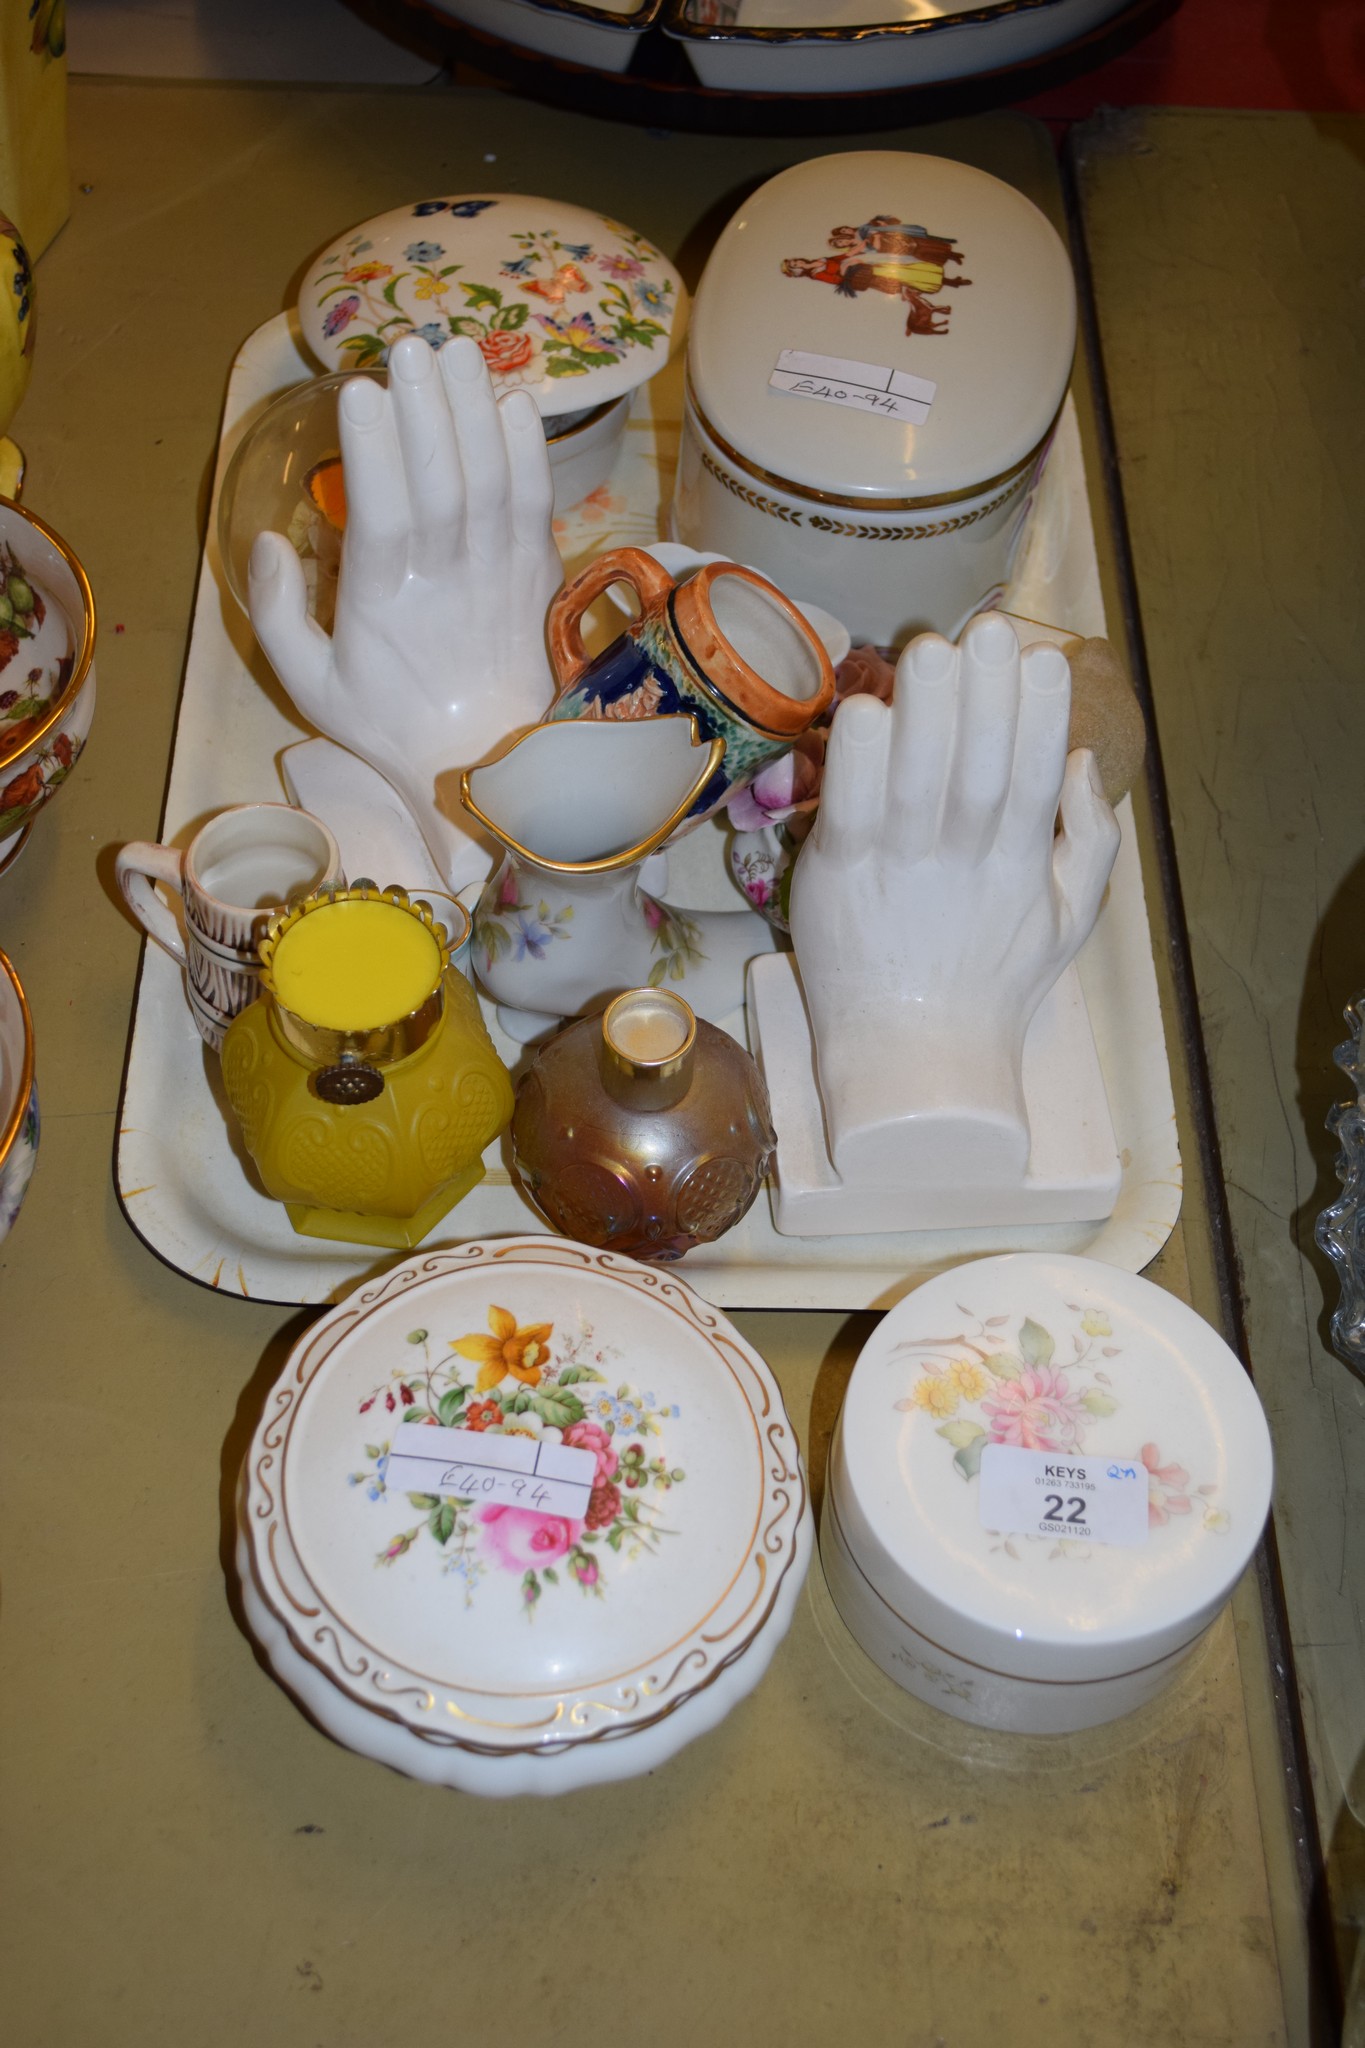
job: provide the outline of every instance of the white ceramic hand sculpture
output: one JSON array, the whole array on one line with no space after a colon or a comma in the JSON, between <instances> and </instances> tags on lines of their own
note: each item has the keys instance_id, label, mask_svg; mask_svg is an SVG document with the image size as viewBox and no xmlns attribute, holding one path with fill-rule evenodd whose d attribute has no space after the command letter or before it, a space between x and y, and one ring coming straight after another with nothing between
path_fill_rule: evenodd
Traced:
<instances>
[{"instance_id":1,"label":"white ceramic hand sculpture","mask_svg":"<svg viewBox=\"0 0 1365 2048\"><path fill-rule=\"evenodd\" d=\"M250 615L261 645L298 709L322 732L378 769L408 804L448 885L455 890L485 874L489 860L459 804L457 771L480 762L506 738L543 718L554 692L543 629L548 606L564 575L551 530L553 492L543 429L532 398L517 390L497 402L478 346L462 336L435 353L422 338L410 335L392 349L388 392L370 378L343 386L338 411L348 506L334 629L329 638L308 615L302 567L288 540L274 533L258 535L250 559Z\"/></svg>"},{"instance_id":2,"label":"white ceramic hand sculpture","mask_svg":"<svg viewBox=\"0 0 1365 2048\"><path fill-rule=\"evenodd\" d=\"M791 927L814 1040L830 1157L843 1180L894 1189L917 1177L985 1187L1023 1183L1031 1141L1022 1085L1023 1044L1033 1013L1091 931L1118 847L1119 829L1088 751L1066 756L1071 677L1064 655L1046 644L1020 651L1010 624L990 613L971 623L958 647L932 634L913 641L900 658L892 707L864 694L845 700L834 720L816 826L798 861L792 885Z\"/></svg>"}]
</instances>

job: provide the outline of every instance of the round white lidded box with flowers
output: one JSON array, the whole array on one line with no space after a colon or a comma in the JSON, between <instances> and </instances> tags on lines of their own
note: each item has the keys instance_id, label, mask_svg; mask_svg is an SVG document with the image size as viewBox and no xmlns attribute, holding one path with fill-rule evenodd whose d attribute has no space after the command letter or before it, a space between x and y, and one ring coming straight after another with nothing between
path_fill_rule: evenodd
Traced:
<instances>
[{"instance_id":1,"label":"round white lidded box with flowers","mask_svg":"<svg viewBox=\"0 0 1365 2048\"><path fill-rule=\"evenodd\" d=\"M552 1793L649 1771L720 1719L758 1683L790 1622L812 1549L810 1508L796 1439L771 1372L729 1322L678 1280L616 1254L545 1236L470 1244L403 1264L326 1315L299 1343L266 1401L239 1486L237 1563L246 1617L275 1674L339 1742L416 1777L483 1794Z\"/></svg>"},{"instance_id":2,"label":"round white lidded box with flowers","mask_svg":"<svg viewBox=\"0 0 1365 2048\"><path fill-rule=\"evenodd\" d=\"M1044 214L1012 186L964 163L906 152L858 151L811 160L782 172L752 195L721 233L699 284L687 346L688 393L672 516L674 537L693 547L719 550L837 613L858 638L897 646L921 629L952 636L1003 591L1035 483L1066 393L1075 343L1075 288L1066 248Z\"/></svg>"},{"instance_id":3,"label":"round white lidded box with flowers","mask_svg":"<svg viewBox=\"0 0 1365 2048\"><path fill-rule=\"evenodd\" d=\"M328 370L382 369L395 341L414 331L438 349L460 334L477 342L498 396L516 387L530 391L544 422L560 510L591 492L610 474L635 389L663 369L686 324L686 292L677 270L659 250L632 229L580 206L521 194L480 194L427 199L386 212L333 238L303 276L297 312L306 343Z\"/></svg>"},{"instance_id":4,"label":"round white lidded box with flowers","mask_svg":"<svg viewBox=\"0 0 1365 2048\"><path fill-rule=\"evenodd\" d=\"M918 1698L974 1723L1031 1735L1070 1731L1115 1719L1165 1687L1225 1604L1259 1541L1270 1506L1273 1457L1263 1408L1239 1360L1195 1311L1150 1282L1082 1257L1023 1254L989 1258L937 1275L887 1314L857 1360L836 1432L821 1528L821 1556L831 1593L851 1633L886 1673Z\"/></svg>"}]
</instances>

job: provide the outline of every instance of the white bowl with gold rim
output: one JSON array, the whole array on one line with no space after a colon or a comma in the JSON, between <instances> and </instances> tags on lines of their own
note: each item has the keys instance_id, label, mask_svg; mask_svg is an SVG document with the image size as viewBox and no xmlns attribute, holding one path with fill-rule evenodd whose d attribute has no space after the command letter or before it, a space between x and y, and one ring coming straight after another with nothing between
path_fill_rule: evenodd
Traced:
<instances>
[{"instance_id":1,"label":"white bowl with gold rim","mask_svg":"<svg viewBox=\"0 0 1365 2048\"><path fill-rule=\"evenodd\" d=\"M409 1263L348 1298L300 1341L267 1399L239 1486L237 1559L246 1617L274 1672L338 1742L412 1775L479 1794L552 1793L649 1771L718 1721L757 1684L789 1623L811 1553L810 1512L797 1441L769 1369L729 1322L675 1277L562 1238L532 1237L472 1244Z\"/></svg>"},{"instance_id":2,"label":"white bowl with gold rim","mask_svg":"<svg viewBox=\"0 0 1365 2048\"><path fill-rule=\"evenodd\" d=\"M1044 215L1016 189L968 165L909 152L863 151L816 159L782 172L750 197L720 235L699 285L688 340L686 410L671 522L676 540L742 560L845 620L855 636L888 646L927 628L955 638L972 613L995 601L1005 585L1037 476L1066 393L1075 342L1075 289L1066 248Z\"/></svg>"},{"instance_id":3,"label":"white bowl with gold rim","mask_svg":"<svg viewBox=\"0 0 1365 2048\"><path fill-rule=\"evenodd\" d=\"M1117 1718L1152 1698L1171 1680L1224 1606L1259 1542L1270 1506L1273 1455L1262 1406L1240 1361L1194 1310L1143 1278L1082 1257L1018 1254L984 1259L940 1274L900 1302L879 1325L855 1364L832 1449L821 1528L821 1558L832 1597L859 1644L888 1675L919 1699L975 1724L1028 1734L1067 1732Z\"/></svg>"},{"instance_id":4,"label":"white bowl with gold rim","mask_svg":"<svg viewBox=\"0 0 1365 2048\"><path fill-rule=\"evenodd\" d=\"M340 391L355 373L342 371L302 383L278 395L244 435L229 462L218 498L217 525L219 553L230 589L244 611L248 611L248 566L253 543L263 530L285 533L303 561L310 613L329 631L334 618L347 506L337 411ZM561 516L606 481L615 462L631 404L627 395L579 413L543 417L554 493L554 514ZM363 372L386 381L385 372Z\"/></svg>"},{"instance_id":5,"label":"white bowl with gold rim","mask_svg":"<svg viewBox=\"0 0 1365 2048\"><path fill-rule=\"evenodd\" d=\"M75 766L90 731L97 697L93 658L96 628L94 599L86 573L67 543L39 517L9 500L0 498L0 874L18 858L36 819Z\"/></svg>"},{"instance_id":6,"label":"white bowl with gold rim","mask_svg":"<svg viewBox=\"0 0 1365 2048\"><path fill-rule=\"evenodd\" d=\"M36 1164L40 1126L32 1019L18 974L4 952L0 950L0 1241L6 1237L20 1209Z\"/></svg>"}]
</instances>

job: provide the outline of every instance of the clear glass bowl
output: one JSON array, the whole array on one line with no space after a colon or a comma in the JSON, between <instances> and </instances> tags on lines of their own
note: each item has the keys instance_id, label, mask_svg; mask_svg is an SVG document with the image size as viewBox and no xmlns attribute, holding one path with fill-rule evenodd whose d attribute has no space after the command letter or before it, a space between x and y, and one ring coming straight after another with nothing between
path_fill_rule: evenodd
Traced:
<instances>
[{"instance_id":1,"label":"clear glass bowl","mask_svg":"<svg viewBox=\"0 0 1365 2048\"><path fill-rule=\"evenodd\" d=\"M346 371L325 375L290 389L274 400L243 436L230 461L220 494L217 527L219 551L228 586L244 611L248 610L248 562L256 535L269 529L287 535L303 561L311 614L326 631L332 627L346 511L337 410L339 390L359 374L387 383L386 371ZM569 477L580 427L618 408L617 433L608 435L613 452L626 409L615 400L605 406L543 417L553 468L559 470L556 511L561 511L601 480L597 474Z\"/></svg>"},{"instance_id":2,"label":"clear glass bowl","mask_svg":"<svg viewBox=\"0 0 1365 2048\"><path fill-rule=\"evenodd\" d=\"M219 550L228 586L245 611L248 607L248 565L251 548L259 532L270 530L287 535L304 564L311 613L326 630L332 625L345 515L337 408L339 390L356 372L329 374L293 388L273 401L243 436L230 461L220 494L217 525ZM387 382L383 372L370 372L380 381Z\"/></svg>"}]
</instances>

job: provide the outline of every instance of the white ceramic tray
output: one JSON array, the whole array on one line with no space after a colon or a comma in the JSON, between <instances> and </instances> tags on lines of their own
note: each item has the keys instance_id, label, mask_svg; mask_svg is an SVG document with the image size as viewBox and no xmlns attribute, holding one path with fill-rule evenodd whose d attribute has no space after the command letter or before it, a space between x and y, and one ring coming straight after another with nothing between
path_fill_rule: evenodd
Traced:
<instances>
[{"instance_id":1,"label":"white ceramic tray","mask_svg":"<svg viewBox=\"0 0 1365 2048\"><path fill-rule=\"evenodd\" d=\"M930 1274L968 1258L1009 1250L1084 1252L1132 1272L1154 1259L1179 1215L1181 1174L1169 1075L1131 809L1124 801L1123 841L1103 911L1078 961L1124 1169L1118 1206L1106 1223L817 1239L778 1236L762 1198L734 1231L686 1256L680 1271L696 1290L717 1306L851 1309L889 1306ZM393 1254L299 1237L254 1180L227 1108L216 1064L195 1033L178 970L158 947L147 945L138 987L117 1147L116 1187L130 1224L153 1251L187 1276L219 1290L287 1304L328 1303L394 1262ZM222 579L211 507L161 836L182 843L205 816L230 802L280 799L280 752L307 733L253 645L249 627ZM1076 415L1068 401L1006 603L1017 613L1092 636L1105 630ZM571 570L604 548L660 538L670 495L681 413L681 365L677 362L637 394L621 459L609 483L556 525L560 547ZM275 394L311 373L285 314L249 336L232 367L216 479L246 426ZM429 1247L545 1227L494 1146L485 1180L426 1242ZM725 868L723 828L707 825L671 854L669 897L695 907L733 908L737 898ZM494 1034L509 1065L521 1054Z\"/></svg>"}]
</instances>

